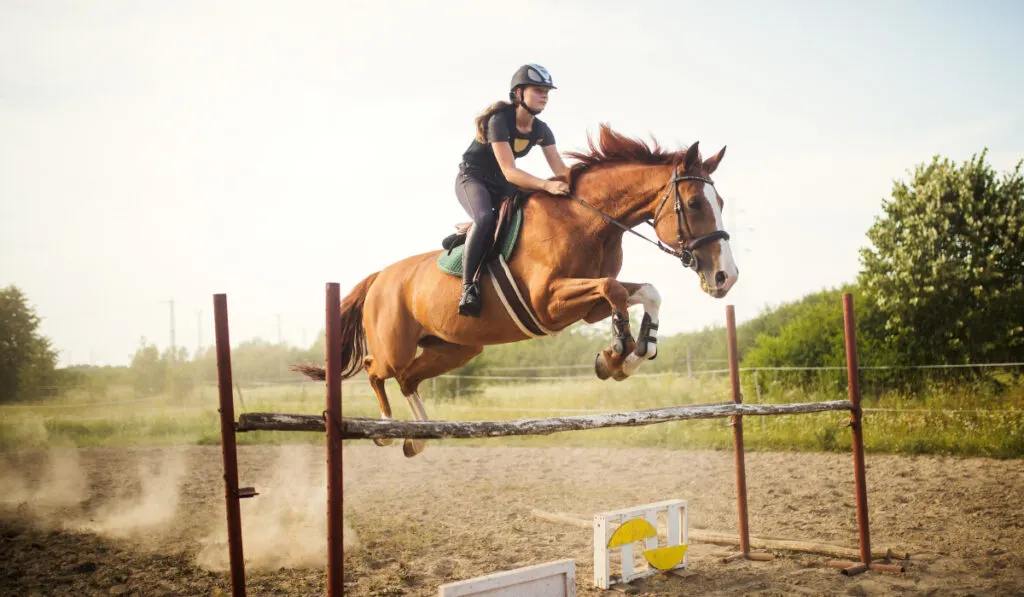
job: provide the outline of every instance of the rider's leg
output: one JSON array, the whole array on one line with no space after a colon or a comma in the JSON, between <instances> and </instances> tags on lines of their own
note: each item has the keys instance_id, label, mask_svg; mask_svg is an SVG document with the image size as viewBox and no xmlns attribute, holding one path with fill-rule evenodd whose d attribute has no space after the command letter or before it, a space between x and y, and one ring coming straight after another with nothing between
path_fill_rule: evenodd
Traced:
<instances>
[{"instance_id":1,"label":"rider's leg","mask_svg":"<svg viewBox=\"0 0 1024 597\"><path fill-rule=\"evenodd\" d=\"M463 288L459 306L459 314L478 317L482 307L481 294L473 278L494 235L497 221L497 214L494 208L491 193L485 184L461 172L456 181L456 193L460 203L473 220L474 224L467 238L464 249L463 274Z\"/></svg>"}]
</instances>

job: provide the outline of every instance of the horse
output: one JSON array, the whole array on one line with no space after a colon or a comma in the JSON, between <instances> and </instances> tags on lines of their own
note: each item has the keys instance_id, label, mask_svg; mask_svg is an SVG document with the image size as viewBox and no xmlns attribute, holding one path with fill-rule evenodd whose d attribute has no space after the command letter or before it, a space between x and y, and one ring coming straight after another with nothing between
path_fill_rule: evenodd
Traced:
<instances>
[{"instance_id":1,"label":"horse","mask_svg":"<svg viewBox=\"0 0 1024 597\"><path fill-rule=\"evenodd\" d=\"M625 380L645 361L656 357L660 296L653 284L617 281L623 260L622 239L627 232L641 236L697 274L701 290L716 299L724 298L739 276L723 225L724 200L711 178L723 159L725 148L706 160L702 159L698 142L675 152L621 134L602 123L597 146L588 134L589 152L569 152L565 155L576 160L565 176L570 188L570 197L532 192L522 206L523 221L515 253L507 265L518 291L535 313L537 322L554 334L581 320L593 324L612 316L613 341L596 355L594 368L599 379ZM393 418L384 380L395 378L417 421L429 419L417 391L421 383L469 363L487 346L521 341L533 338L511 319L491 285L480 284L484 304L479 318L458 315L461 280L438 269L439 249L404 258L362 279L340 303L343 380L365 369L384 419ZM633 338L627 309L642 303L644 313L638 336ZM424 451L425 440L404 440L403 453L410 458ZM292 368L315 379L325 379L325 368L308 364ZM652 226L658 241L651 240L632 229L646 222ZM391 439L374 441L387 446Z\"/></svg>"}]
</instances>

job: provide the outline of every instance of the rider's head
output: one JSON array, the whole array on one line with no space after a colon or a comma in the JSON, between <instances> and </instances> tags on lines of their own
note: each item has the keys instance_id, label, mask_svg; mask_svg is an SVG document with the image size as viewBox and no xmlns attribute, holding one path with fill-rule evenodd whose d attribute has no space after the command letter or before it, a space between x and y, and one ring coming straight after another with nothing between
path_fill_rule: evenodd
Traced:
<instances>
[{"instance_id":1,"label":"rider's head","mask_svg":"<svg viewBox=\"0 0 1024 597\"><path fill-rule=\"evenodd\" d=\"M520 67L513 75L509 94L510 100L514 105L521 106L528 112L535 116L543 110L547 102L549 89L556 89L551 77L545 68L536 64L527 64Z\"/></svg>"}]
</instances>

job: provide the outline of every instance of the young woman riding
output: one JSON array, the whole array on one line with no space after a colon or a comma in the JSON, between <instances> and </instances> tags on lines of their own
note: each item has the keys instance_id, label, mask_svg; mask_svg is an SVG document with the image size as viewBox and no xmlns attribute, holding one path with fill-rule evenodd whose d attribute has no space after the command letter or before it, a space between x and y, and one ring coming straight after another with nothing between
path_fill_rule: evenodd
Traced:
<instances>
[{"instance_id":1,"label":"young woman riding","mask_svg":"<svg viewBox=\"0 0 1024 597\"><path fill-rule=\"evenodd\" d=\"M458 200L474 222L465 244L463 267L463 285L459 308L460 315L479 317L482 307L481 292L473 280L495 231L498 208L503 197L508 196L518 187L533 190L542 190L555 195L568 195L569 189L565 182L540 179L516 167L514 159L524 157L535 145L539 145L555 177L563 177L567 169L556 148L554 135L548 125L536 117L547 105L549 89L556 89L547 70L537 64L526 64L513 74L509 95L510 102L500 101L487 108L476 120L476 136L463 155L455 187Z\"/></svg>"}]
</instances>

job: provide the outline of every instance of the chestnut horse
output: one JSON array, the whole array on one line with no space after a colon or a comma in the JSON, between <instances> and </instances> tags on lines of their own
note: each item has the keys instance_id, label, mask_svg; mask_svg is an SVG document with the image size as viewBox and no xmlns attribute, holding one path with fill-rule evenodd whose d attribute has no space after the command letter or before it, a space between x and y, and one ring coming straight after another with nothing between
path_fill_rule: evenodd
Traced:
<instances>
[{"instance_id":1,"label":"chestnut horse","mask_svg":"<svg viewBox=\"0 0 1024 597\"><path fill-rule=\"evenodd\" d=\"M521 293L532 306L542 326L555 333L582 319L591 324L612 316L613 341L596 356L595 369L599 378L622 380L636 372L641 362L655 358L660 295L651 284L617 281L622 264L622 234L645 222L651 224L659 241L650 241L697 273L702 290L714 298L723 298L737 279L738 273L722 223L723 200L710 177L722 161L725 149L702 161L697 144L673 153L621 135L602 124L598 147L588 138L590 153L567 153L578 161L568 171L571 198L536 192L524 203L523 223L516 250L508 265ZM417 420L428 419L417 389L422 382L462 366L481 353L484 346L521 341L530 338L511 320L491 284L481 284L483 311L478 319L457 314L462 279L439 271L437 250L406 258L364 278L339 305L343 338L343 379L365 369L384 418L393 416L385 390L385 380L395 377ZM629 326L628 307L642 303L645 312L638 337L634 339ZM405 440L403 451L410 458L425 449L424 440ZM304 365L295 368L313 378L324 379L323 367ZM376 440L380 446L391 440Z\"/></svg>"}]
</instances>

